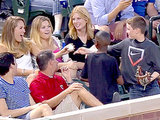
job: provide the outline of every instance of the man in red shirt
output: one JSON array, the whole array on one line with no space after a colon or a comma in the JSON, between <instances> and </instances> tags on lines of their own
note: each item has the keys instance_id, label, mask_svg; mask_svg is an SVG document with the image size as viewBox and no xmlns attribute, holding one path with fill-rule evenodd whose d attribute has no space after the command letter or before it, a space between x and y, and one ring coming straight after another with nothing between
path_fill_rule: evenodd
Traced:
<instances>
[{"instance_id":1,"label":"man in red shirt","mask_svg":"<svg viewBox=\"0 0 160 120\"><path fill-rule=\"evenodd\" d=\"M40 70L38 74L35 78L31 83L30 86L31 94L36 103L40 102L45 103L47 103L50 107L54 109L56 107L60 109L59 113L64 112L65 112L73 110L78 110L82 101L86 104L90 106L98 106L103 104L90 93L84 88L83 89L82 84L78 83L74 83L68 86L66 82L71 83L72 81L70 74L70 71L65 67L62 69L61 70L63 77L64 75L65 80L60 76L55 74L58 68L58 63L55 58L52 52L52 51L49 50L41 52L37 57L36 60Z\"/></svg>"}]
</instances>

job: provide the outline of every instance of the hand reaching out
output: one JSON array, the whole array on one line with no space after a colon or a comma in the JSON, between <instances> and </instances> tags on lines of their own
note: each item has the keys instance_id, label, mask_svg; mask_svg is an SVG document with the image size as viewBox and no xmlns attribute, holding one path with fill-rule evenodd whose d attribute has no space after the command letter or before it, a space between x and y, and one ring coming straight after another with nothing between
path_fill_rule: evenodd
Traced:
<instances>
[{"instance_id":1,"label":"hand reaching out","mask_svg":"<svg viewBox=\"0 0 160 120\"><path fill-rule=\"evenodd\" d=\"M91 52L88 48L82 47L78 48L74 53L75 54L80 54L85 55L91 53Z\"/></svg>"},{"instance_id":2,"label":"hand reaching out","mask_svg":"<svg viewBox=\"0 0 160 120\"><path fill-rule=\"evenodd\" d=\"M67 45L61 50L62 55L63 54L64 55L69 53L70 52L74 51L74 49L75 49L73 44L71 43Z\"/></svg>"}]
</instances>

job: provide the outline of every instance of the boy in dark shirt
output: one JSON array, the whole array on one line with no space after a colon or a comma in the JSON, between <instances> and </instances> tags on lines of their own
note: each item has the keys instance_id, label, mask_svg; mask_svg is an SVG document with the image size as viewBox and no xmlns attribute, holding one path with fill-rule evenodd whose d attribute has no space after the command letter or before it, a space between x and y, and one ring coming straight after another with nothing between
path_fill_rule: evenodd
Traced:
<instances>
[{"instance_id":1,"label":"boy in dark shirt","mask_svg":"<svg viewBox=\"0 0 160 120\"><path fill-rule=\"evenodd\" d=\"M105 104L113 102L112 101L113 93L118 91L117 83L119 84L123 84L123 80L119 70L117 62L115 58L107 54L107 47L110 43L110 34L106 32L102 31L100 31L96 34L95 38L94 43L97 49L98 49L97 53L93 53L89 55L88 56L85 62L85 66L84 67L81 75L82 79L88 79L89 83L90 92L95 96L103 103Z\"/></svg>"}]
</instances>

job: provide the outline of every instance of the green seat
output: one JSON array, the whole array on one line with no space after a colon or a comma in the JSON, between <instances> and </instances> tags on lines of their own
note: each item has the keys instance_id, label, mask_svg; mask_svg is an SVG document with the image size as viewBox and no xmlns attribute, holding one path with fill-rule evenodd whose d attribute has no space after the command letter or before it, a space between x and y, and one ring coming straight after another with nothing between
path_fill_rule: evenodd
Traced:
<instances>
[{"instance_id":1,"label":"green seat","mask_svg":"<svg viewBox=\"0 0 160 120\"><path fill-rule=\"evenodd\" d=\"M71 13L73 9L76 5L83 5L84 3L84 1L82 0L68 0L68 6L67 10L68 8L68 13Z\"/></svg>"},{"instance_id":2,"label":"green seat","mask_svg":"<svg viewBox=\"0 0 160 120\"><path fill-rule=\"evenodd\" d=\"M61 13L63 17L65 17L69 16L68 10L65 8L61 8Z\"/></svg>"},{"instance_id":3,"label":"green seat","mask_svg":"<svg viewBox=\"0 0 160 120\"><path fill-rule=\"evenodd\" d=\"M127 90L126 90L124 85L118 85L118 88L120 96L122 101L125 100L129 100L129 94Z\"/></svg>"},{"instance_id":4,"label":"green seat","mask_svg":"<svg viewBox=\"0 0 160 120\"><path fill-rule=\"evenodd\" d=\"M13 11L13 15L18 16L20 16L24 18L27 24L28 22L28 21L33 19L35 16L43 14L43 15L45 14L49 15L51 14L46 11L42 9L37 10L35 11L31 11L29 10L30 4L30 0L12 0ZM84 3L84 1L82 0L67 0L68 4L68 7L67 8L63 8L63 6L61 10L63 16L65 17L69 16L69 15L74 7L77 5L83 5Z\"/></svg>"},{"instance_id":5,"label":"green seat","mask_svg":"<svg viewBox=\"0 0 160 120\"><path fill-rule=\"evenodd\" d=\"M30 1L28 0L12 0L13 11L13 15L23 17L25 19L26 23L28 22L29 14L29 9Z\"/></svg>"},{"instance_id":6,"label":"green seat","mask_svg":"<svg viewBox=\"0 0 160 120\"><path fill-rule=\"evenodd\" d=\"M30 0L12 0L13 11L13 15L18 16L20 16L24 18L27 24L28 22L29 21L33 19L33 18L39 15L46 14L50 14L48 13L43 9L36 10L34 11L30 11L29 7L30 9Z\"/></svg>"},{"instance_id":7,"label":"green seat","mask_svg":"<svg viewBox=\"0 0 160 120\"><path fill-rule=\"evenodd\" d=\"M61 11L62 15L65 17L69 16L69 15L72 11L75 6L78 5L83 5L84 3L84 1L82 0L67 0L68 4L67 8L63 8L62 6ZM63 1L65 0L62 0ZM61 0L60 0L60 1L61 1Z\"/></svg>"},{"instance_id":8,"label":"green seat","mask_svg":"<svg viewBox=\"0 0 160 120\"><path fill-rule=\"evenodd\" d=\"M156 15L158 16L154 16L149 19L149 38L151 41L152 37L152 33L153 25L153 21L160 19L160 15ZM160 45L160 44L159 43L159 45Z\"/></svg>"}]
</instances>

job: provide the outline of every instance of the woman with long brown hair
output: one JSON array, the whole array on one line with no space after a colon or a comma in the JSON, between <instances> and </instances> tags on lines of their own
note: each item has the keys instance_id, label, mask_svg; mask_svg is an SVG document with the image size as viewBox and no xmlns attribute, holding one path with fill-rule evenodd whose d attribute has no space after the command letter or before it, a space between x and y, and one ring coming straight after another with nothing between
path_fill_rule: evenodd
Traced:
<instances>
[{"instance_id":1,"label":"woman with long brown hair","mask_svg":"<svg viewBox=\"0 0 160 120\"><path fill-rule=\"evenodd\" d=\"M32 53L35 57L40 51L40 49L30 40L26 38L24 38L25 30L25 21L22 17L16 16L10 16L10 18L9 16L5 22L2 32L2 37L0 45L0 53L3 52L9 52L13 54L15 56L17 64L17 75L23 76L27 76L30 74L35 72L35 70L33 68L31 56ZM60 57L65 51L65 49L56 54L56 57Z\"/></svg>"}]
</instances>

